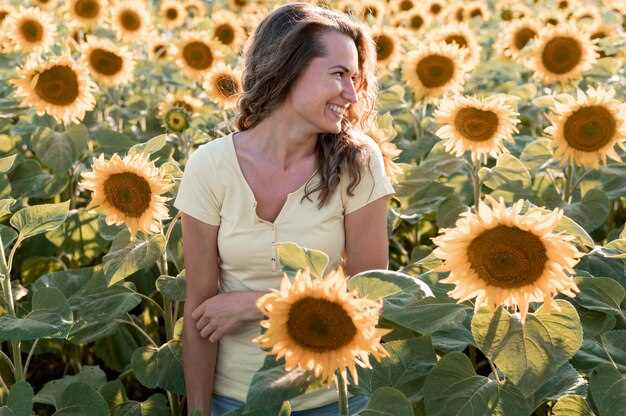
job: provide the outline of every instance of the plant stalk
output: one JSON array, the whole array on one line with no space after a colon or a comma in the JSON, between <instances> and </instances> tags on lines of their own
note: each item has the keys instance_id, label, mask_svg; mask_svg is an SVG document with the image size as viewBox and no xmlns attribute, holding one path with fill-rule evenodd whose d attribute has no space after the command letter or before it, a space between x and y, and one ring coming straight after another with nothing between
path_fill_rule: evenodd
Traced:
<instances>
[{"instance_id":1,"label":"plant stalk","mask_svg":"<svg viewBox=\"0 0 626 416\"><path fill-rule=\"evenodd\" d=\"M339 406L340 416L349 416L349 411L347 394L347 390L344 378L341 371L338 368L335 373L337 380L337 385L339 402Z\"/></svg>"}]
</instances>

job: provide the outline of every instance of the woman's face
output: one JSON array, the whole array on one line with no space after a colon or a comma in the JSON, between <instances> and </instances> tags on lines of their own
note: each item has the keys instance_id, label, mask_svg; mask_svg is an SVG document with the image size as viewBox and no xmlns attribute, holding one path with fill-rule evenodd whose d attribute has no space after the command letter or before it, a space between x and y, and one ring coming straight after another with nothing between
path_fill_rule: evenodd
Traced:
<instances>
[{"instance_id":1,"label":"woman's face","mask_svg":"<svg viewBox=\"0 0 626 416\"><path fill-rule=\"evenodd\" d=\"M347 108L358 100L355 88L355 83L358 78L358 55L355 43L350 37L335 31L322 33L321 38L327 52L327 56L313 58L293 86L287 101L295 112L306 122L312 125L314 130L320 133L339 133L341 129L341 122L343 117L347 116Z\"/></svg>"}]
</instances>

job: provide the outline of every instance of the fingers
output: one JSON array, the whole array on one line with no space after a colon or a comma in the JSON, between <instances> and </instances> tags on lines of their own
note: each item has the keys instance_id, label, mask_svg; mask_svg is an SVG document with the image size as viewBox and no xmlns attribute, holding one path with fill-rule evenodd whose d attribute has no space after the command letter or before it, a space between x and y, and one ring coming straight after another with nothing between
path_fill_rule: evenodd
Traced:
<instances>
[{"instance_id":1,"label":"fingers","mask_svg":"<svg viewBox=\"0 0 626 416\"><path fill-rule=\"evenodd\" d=\"M204 301L194 309L192 313L192 317L193 319L197 319L201 316L202 316L205 309L204 306L206 301Z\"/></svg>"},{"instance_id":2,"label":"fingers","mask_svg":"<svg viewBox=\"0 0 626 416\"><path fill-rule=\"evenodd\" d=\"M211 318L203 315L197 320L195 325L198 330L200 330L204 327L210 322Z\"/></svg>"},{"instance_id":3,"label":"fingers","mask_svg":"<svg viewBox=\"0 0 626 416\"><path fill-rule=\"evenodd\" d=\"M216 326L210 322L200 331L200 335L204 338L205 338L213 332L216 328Z\"/></svg>"}]
</instances>

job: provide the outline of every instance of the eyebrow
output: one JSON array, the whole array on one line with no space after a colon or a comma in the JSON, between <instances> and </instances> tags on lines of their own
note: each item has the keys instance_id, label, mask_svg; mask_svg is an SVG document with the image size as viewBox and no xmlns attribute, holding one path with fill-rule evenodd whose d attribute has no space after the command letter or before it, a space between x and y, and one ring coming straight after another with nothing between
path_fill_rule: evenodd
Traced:
<instances>
[{"instance_id":1,"label":"eyebrow","mask_svg":"<svg viewBox=\"0 0 626 416\"><path fill-rule=\"evenodd\" d=\"M336 65L331 67L328 69L339 68L347 72L351 72L348 68L342 65ZM359 73L358 71L353 74L359 76Z\"/></svg>"}]
</instances>

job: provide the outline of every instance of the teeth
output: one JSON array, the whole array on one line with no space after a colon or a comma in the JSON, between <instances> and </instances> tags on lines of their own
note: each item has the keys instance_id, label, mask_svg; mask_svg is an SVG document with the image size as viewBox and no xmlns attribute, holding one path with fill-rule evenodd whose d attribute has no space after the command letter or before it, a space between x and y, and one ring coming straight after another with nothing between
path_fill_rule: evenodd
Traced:
<instances>
[{"instance_id":1,"label":"teeth","mask_svg":"<svg viewBox=\"0 0 626 416\"><path fill-rule=\"evenodd\" d=\"M344 111L342 107L336 105L330 104L329 107L331 110L332 111L341 116L342 116Z\"/></svg>"}]
</instances>

